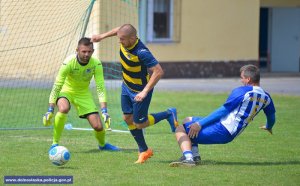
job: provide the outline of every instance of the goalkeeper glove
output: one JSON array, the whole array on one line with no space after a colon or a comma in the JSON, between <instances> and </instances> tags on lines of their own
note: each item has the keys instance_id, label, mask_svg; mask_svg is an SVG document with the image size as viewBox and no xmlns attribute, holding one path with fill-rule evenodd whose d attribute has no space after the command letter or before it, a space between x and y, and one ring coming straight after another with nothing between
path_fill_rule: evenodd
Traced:
<instances>
[{"instance_id":1,"label":"goalkeeper glove","mask_svg":"<svg viewBox=\"0 0 300 186\"><path fill-rule=\"evenodd\" d=\"M51 105L48 109L48 111L46 113L43 117L43 122L44 126L50 126L51 124L51 119L53 118L54 112L54 107L51 107Z\"/></svg>"},{"instance_id":2,"label":"goalkeeper glove","mask_svg":"<svg viewBox=\"0 0 300 186\"><path fill-rule=\"evenodd\" d=\"M103 108L101 109L102 115L102 117L106 127L106 130L111 130L110 126L111 122L111 119L108 113L107 112L107 108Z\"/></svg>"}]
</instances>

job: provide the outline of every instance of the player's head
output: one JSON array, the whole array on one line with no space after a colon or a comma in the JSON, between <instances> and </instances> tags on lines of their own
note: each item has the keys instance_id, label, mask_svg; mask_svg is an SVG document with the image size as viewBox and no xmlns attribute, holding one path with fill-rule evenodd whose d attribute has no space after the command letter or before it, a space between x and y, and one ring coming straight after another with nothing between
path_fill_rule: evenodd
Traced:
<instances>
[{"instance_id":1,"label":"player's head","mask_svg":"<svg viewBox=\"0 0 300 186\"><path fill-rule=\"evenodd\" d=\"M119 42L124 46L122 47L129 48L135 44L137 37L137 32L135 28L130 24L125 24L121 26L117 33L118 39L119 37Z\"/></svg>"},{"instance_id":2,"label":"player's head","mask_svg":"<svg viewBox=\"0 0 300 186\"><path fill-rule=\"evenodd\" d=\"M245 65L240 68L240 72L241 82L245 85L259 85L260 81L260 72L258 67L254 65Z\"/></svg>"},{"instance_id":3,"label":"player's head","mask_svg":"<svg viewBox=\"0 0 300 186\"><path fill-rule=\"evenodd\" d=\"M91 38L88 38L84 37L80 39L78 43L77 49L76 49L78 57L81 63L88 63L94 51L93 44L90 39Z\"/></svg>"}]
</instances>

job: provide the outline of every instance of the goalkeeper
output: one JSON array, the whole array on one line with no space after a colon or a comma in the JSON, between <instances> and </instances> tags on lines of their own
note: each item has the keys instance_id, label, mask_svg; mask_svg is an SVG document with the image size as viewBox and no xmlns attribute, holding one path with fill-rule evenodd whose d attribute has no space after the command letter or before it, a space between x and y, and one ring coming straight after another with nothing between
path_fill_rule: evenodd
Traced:
<instances>
[{"instance_id":1,"label":"goalkeeper","mask_svg":"<svg viewBox=\"0 0 300 186\"><path fill-rule=\"evenodd\" d=\"M66 58L60 68L51 92L49 100L49 107L47 112L43 118L43 124L47 126L51 125L51 120L54 114L54 107L57 105L58 110L55 116L54 121L53 143L50 149L58 145L67 119L67 115L70 110L72 103L80 118L86 118L94 130L95 136L98 142L100 150L107 150L116 151L120 150L119 148L110 144L105 142L105 130L101 121L98 110L91 93L89 89L89 85L92 78L94 76L103 119L109 129L110 122L110 118L107 111L106 94L105 84L104 83L103 68L100 60L92 56L94 51L93 44L90 40L90 38L80 38L76 51L77 53Z\"/></svg>"}]
</instances>

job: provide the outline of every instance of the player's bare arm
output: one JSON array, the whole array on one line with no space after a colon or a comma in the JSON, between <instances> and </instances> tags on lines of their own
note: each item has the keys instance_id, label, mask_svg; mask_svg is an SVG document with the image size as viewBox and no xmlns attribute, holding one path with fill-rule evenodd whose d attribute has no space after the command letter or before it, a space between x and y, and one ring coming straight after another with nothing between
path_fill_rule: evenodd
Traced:
<instances>
[{"instance_id":1,"label":"player's bare arm","mask_svg":"<svg viewBox=\"0 0 300 186\"><path fill-rule=\"evenodd\" d=\"M149 80L149 81L145 87L140 93L136 95L135 100L136 101L141 101L147 96L148 92L152 90L157 83L163 75L164 72L163 71L160 65L161 64L158 64L148 69L152 72L152 74Z\"/></svg>"},{"instance_id":2,"label":"player's bare arm","mask_svg":"<svg viewBox=\"0 0 300 186\"><path fill-rule=\"evenodd\" d=\"M100 107L103 108L107 108L107 102L100 102Z\"/></svg>"},{"instance_id":3,"label":"player's bare arm","mask_svg":"<svg viewBox=\"0 0 300 186\"><path fill-rule=\"evenodd\" d=\"M93 35L91 38L91 42L99 42L104 39L108 37L116 36L118 31L120 28L121 27L117 27L105 33L100 34L96 35Z\"/></svg>"},{"instance_id":4,"label":"player's bare arm","mask_svg":"<svg viewBox=\"0 0 300 186\"><path fill-rule=\"evenodd\" d=\"M55 103L49 103L49 107L55 108L53 107L55 107Z\"/></svg>"}]
</instances>

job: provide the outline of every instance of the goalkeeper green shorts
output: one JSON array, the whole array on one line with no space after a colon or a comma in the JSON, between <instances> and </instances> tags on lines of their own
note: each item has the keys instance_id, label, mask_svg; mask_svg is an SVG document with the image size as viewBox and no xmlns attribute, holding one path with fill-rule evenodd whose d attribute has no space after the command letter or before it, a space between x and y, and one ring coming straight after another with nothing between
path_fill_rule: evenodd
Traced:
<instances>
[{"instance_id":1,"label":"goalkeeper green shorts","mask_svg":"<svg viewBox=\"0 0 300 186\"><path fill-rule=\"evenodd\" d=\"M91 93L88 90L86 93L82 93L82 92L79 94L67 92L60 92L60 93L57 100L60 98L64 97L68 99L71 104L75 107L80 118L86 118L87 116L88 115L92 113L98 113L98 109L95 103Z\"/></svg>"}]
</instances>

